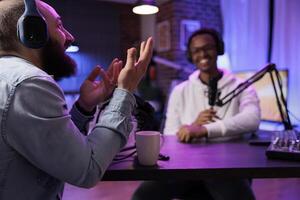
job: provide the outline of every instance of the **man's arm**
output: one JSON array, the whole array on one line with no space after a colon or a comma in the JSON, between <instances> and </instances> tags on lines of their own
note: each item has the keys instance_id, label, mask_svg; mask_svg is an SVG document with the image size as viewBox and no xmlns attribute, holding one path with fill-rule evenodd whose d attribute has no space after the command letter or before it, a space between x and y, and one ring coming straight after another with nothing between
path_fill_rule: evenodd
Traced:
<instances>
[{"instance_id":1,"label":"man's arm","mask_svg":"<svg viewBox=\"0 0 300 200\"><path fill-rule=\"evenodd\" d=\"M96 109L95 107L94 111L90 112L85 111L84 109L80 107L77 101L73 104L73 105L70 111L71 118L73 122L80 131L82 133L85 135L87 135L88 131L88 127L89 123L90 122L94 119L94 115L96 111Z\"/></svg>"},{"instance_id":2,"label":"man's arm","mask_svg":"<svg viewBox=\"0 0 300 200\"><path fill-rule=\"evenodd\" d=\"M190 142L194 138L209 137L207 138L225 137L229 137L257 130L260 120L260 113L259 102L255 92L256 91L250 88L241 94L240 99L236 99L236 102L239 102L239 113L232 117L228 117L223 120L219 120L219 116L216 116L214 112L208 113L204 111L199 115L197 120L193 123L189 125L185 125L181 126L177 134L178 138L181 142ZM211 122L212 117L216 119L213 119L214 122ZM206 113L208 116L207 118Z\"/></svg>"},{"instance_id":3,"label":"man's arm","mask_svg":"<svg viewBox=\"0 0 300 200\"><path fill-rule=\"evenodd\" d=\"M21 155L37 168L42 170L60 180L83 187L90 187L95 185L103 175L107 167L121 147L125 145L129 134L131 130L131 116L135 101L134 97L131 92L135 90L142 77L145 73L151 57L153 42L151 37L145 42L141 42L140 55L138 61L136 58L136 50L133 48L128 50L126 65L121 71L118 78L118 88L114 91L113 96L109 104L104 110L99 123L95 126L90 135L86 136L82 135L73 122L68 112L64 98L63 93L57 84L49 77L36 77L27 79L17 86L9 107L6 120L4 126L6 142L16 150ZM95 94L93 99L83 98L80 105L89 111L95 107L94 103L100 95ZM105 85L111 84L107 79ZM100 85L99 91L102 91L102 86ZM96 92L99 90L92 90Z\"/></svg>"},{"instance_id":4,"label":"man's arm","mask_svg":"<svg viewBox=\"0 0 300 200\"><path fill-rule=\"evenodd\" d=\"M102 119L89 136L83 136L72 121L65 104L62 92L55 83L48 79L42 78L35 78L24 82L17 88L12 105L9 110L6 128L7 142L19 153L27 159L30 163L48 173L54 177L72 184L84 187L90 187L97 183L101 177L114 156L126 142L129 133L131 129L130 116L135 103L133 95L123 90L117 89L114 94L110 104L105 111Z\"/></svg>"},{"instance_id":5,"label":"man's arm","mask_svg":"<svg viewBox=\"0 0 300 200\"><path fill-rule=\"evenodd\" d=\"M80 88L80 94L79 98L73 106L70 112L73 121L78 128L82 133L86 135L88 130L88 124L94 117L96 110L96 106L105 102L108 101L108 98L111 97L114 90L117 84L118 77L122 67L123 62L116 58L111 62L111 63L106 72L98 65L94 68L82 84ZM99 76L103 79L100 81L96 81Z\"/></svg>"},{"instance_id":6,"label":"man's arm","mask_svg":"<svg viewBox=\"0 0 300 200\"><path fill-rule=\"evenodd\" d=\"M260 122L260 113L259 100L255 91L252 87L248 87L245 91L241 93L239 101L239 113L231 117L226 118L209 124L204 125L208 132L208 138L213 137L230 136L240 134L257 130Z\"/></svg>"}]
</instances>

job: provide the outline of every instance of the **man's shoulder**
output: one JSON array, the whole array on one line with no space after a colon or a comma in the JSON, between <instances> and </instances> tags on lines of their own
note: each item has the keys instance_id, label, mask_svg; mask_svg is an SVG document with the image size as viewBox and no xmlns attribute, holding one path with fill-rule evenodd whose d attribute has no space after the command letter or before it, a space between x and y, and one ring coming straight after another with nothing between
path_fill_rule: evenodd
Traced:
<instances>
[{"instance_id":1,"label":"man's shoulder","mask_svg":"<svg viewBox=\"0 0 300 200\"><path fill-rule=\"evenodd\" d=\"M182 80L184 81L180 80L182 81L178 81L176 85L173 87L173 91L178 91L176 92L182 91L186 88L191 84L191 81L189 80Z\"/></svg>"},{"instance_id":2,"label":"man's shoulder","mask_svg":"<svg viewBox=\"0 0 300 200\"><path fill-rule=\"evenodd\" d=\"M8 57L6 58L1 58L0 61L0 67L1 65L0 72L0 79L10 84L15 86L19 84L25 80L35 77L39 77L48 79L50 76L42 70L35 66L25 60L15 57Z\"/></svg>"}]
</instances>

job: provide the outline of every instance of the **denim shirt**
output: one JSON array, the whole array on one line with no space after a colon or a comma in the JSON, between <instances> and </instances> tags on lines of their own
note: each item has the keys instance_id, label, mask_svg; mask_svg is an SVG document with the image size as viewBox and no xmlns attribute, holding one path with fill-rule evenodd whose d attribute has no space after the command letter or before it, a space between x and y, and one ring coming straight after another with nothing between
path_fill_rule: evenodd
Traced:
<instances>
[{"instance_id":1,"label":"denim shirt","mask_svg":"<svg viewBox=\"0 0 300 200\"><path fill-rule=\"evenodd\" d=\"M8 56L0 58L0 185L0 200L7 200L46 200L61 199L64 182L87 188L94 186L100 180L108 166L121 147L125 145L131 129L130 117L135 104L135 100L132 94L122 89L116 89L109 104L102 113L98 122L87 137L81 133L93 116L85 116L79 112L75 106L68 112L63 92L54 80L46 73L25 60L17 57Z\"/></svg>"}]
</instances>

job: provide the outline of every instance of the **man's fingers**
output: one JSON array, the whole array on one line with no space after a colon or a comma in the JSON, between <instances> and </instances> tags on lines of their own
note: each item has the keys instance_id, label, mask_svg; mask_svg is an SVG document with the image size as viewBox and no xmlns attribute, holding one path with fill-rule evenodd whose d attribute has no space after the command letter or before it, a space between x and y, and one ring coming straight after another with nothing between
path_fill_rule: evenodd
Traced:
<instances>
[{"instance_id":1,"label":"man's fingers","mask_svg":"<svg viewBox=\"0 0 300 200\"><path fill-rule=\"evenodd\" d=\"M182 130L179 130L178 134L177 132L177 136L180 142L181 141L182 141L183 134Z\"/></svg>"},{"instance_id":2,"label":"man's fingers","mask_svg":"<svg viewBox=\"0 0 300 200\"><path fill-rule=\"evenodd\" d=\"M198 122L201 124L209 122L211 118L201 118L203 119L199 119Z\"/></svg>"},{"instance_id":3,"label":"man's fingers","mask_svg":"<svg viewBox=\"0 0 300 200\"><path fill-rule=\"evenodd\" d=\"M207 110L206 110L200 113L207 114L215 114L217 112L215 110L209 109Z\"/></svg>"},{"instance_id":4,"label":"man's fingers","mask_svg":"<svg viewBox=\"0 0 300 200\"><path fill-rule=\"evenodd\" d=\"M190 140L190 135L187 133L186 133L184 138L184 142L188 143Z\"/></svg>"},{"instance_id":5,"label":"man's fingers","mask_svg":"<svg viewBox=\"0 0 300 200\"><path fill-rule=\"evenodd\" d=\"M140 57L143 53L145 48L146 43L147 42L143 41L140 46Z\"/></svg>"},{"instance_id":6,"label":"man's fingers","mask_svg":"<svg viewBox=\"0 0 300 200\"><path fill-rule=\"evenodd\" d=\"M216 115L217 112L213 110L209 113L212 115Z\"/></svg>"},{"instance_id":7,"label":"man's fingers","mask_svg":"<svg viewBox=\"0 0 300 200\"><path fill-rule=\"evenodd\" d=\"M107 75L110 77L113 75L114 71L114 66L119 60L120 59L117 58L113 59L113 60L109 66L107 71Z\"/></svg>"},{"instance_id":8,"label":"man's fingers","mask_svg":"<svg viewBox=\"0 0 300 200\"><path fill-rule=\"evenodd\" d=\"M101 78L102 78L103 82L104 82L105 86L110 86L111 84L111 82L108 76L104 70L102 68L99 73Z\"/></svg>"},{"instance_id":9,"label":"man's fingers","mask_svg":"<svg viewBox=\"0 0 300 200\"><path fill-rule=\"evenodd\" d=\"M185 136L182 132L180 136L180 141L183 142L184 142L184 140Z\"/></svg>"},{"instance_id":10,"label":"man's fingers","mask_svg":"<svg viewBox=\"0 0 300 200\"><path fill-rule=\"evenodd\" d=\"M138 60L145 60L145 62L149 62L152 56L153 46L153 38L151 37L149 37L146 42L145 46L141 55L140 54L140 59Z\"/></svg>"},{"instance_id":11,"label":"man's fingers","mask_svg":"<svg viewBox=\"0 0 300 200\"><path fill-rule=\"evenodd\" d=\"M148 52L145 53L147 54L152 52L153 42L153 38L151 37L149 37L146 42L144 50Z\"/></svg>"},{"instance_id":12,"label":"man's fingers","mask_svg":"<svg viewBox=\"0 0 300 200\"><path fill-rule=\"evenodd\" d=\"M120 73L123 67L123 61L120 61L120 65L118 71L119 69L119 73Z\"/></svg>"},{"instance_id":13,"label":"man's fingers","mask_svg":"<svg viewBox=\"0 0 300 200\"><path fill-rule=\"evenodd\" d=\"M127 58L125 67L131 69L133 68L136 62L136 50L135 48L131 48L127 50Z\"/></svg>"},{"instance_id":14,"label":"man's fingers","mask_svg":"<svg viewBox=\"0 0 300 200\"><path fill-rule=\"evenodd\" d=\"M113 68L113 80L112 80L114 84L116 84L118 79L118 77L120 73L122 66L123 62L122 61L118 61L117 64L116 62Z\"/></svg>"},{"instance_id":15,"label":"man's fingers","mask_svg":"<svg viewBox=\"0 0 300 200\"><path fill-rule=\"evenodd\" d=\"M180 142L189 142L190 140L191 139L189 134L187 130L185 130L187 129L183 127L177 132L177 136Z\"/></svg>"},{"instance_id":16,"label":"man's fingers","mask_svg":"<svg viewBox=\"0 0 300 200\"><path fill-rule=\"evenodd\" d=\"M144 49L144 54L145 52L147 62L149 62L152 56L153 50L153 38L152 37L148 38L148 39Z\"/></svg>"},{"instance_id":17,"label":"man's fingers","mask_svg":"<svg viewBox=\"0 0 300 200\"><path fill-rule=\"evenodd\" d=\"M95 81L95 80L99 74L101 70L101 67L97 65L88 76L87 79L88 80L92 82Z\"/></svg>"},{"instance_id":18,"label":"man's fingers","mask_svg":"<svg viewBox=\"0 0 300 200\"><path fill-rule=\"evenodd\" d=\"M204 113L200 116L203 118L211 117L214 116L210 113Z\"/></svg>"}]
</instances>

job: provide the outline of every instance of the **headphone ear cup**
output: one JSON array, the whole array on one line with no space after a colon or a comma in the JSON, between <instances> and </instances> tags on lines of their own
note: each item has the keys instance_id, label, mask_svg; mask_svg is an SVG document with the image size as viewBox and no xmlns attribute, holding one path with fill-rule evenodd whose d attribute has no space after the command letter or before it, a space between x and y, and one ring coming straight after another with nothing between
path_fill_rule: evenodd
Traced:
<instances>
[{"instance_id":1,"label":"headphone ear cup","mask_svg":"<svg viewBox=\"0 0 300 200\"><path fill-rule=\"evenodd\" d=\"M26 13L18 20L17 29L17 34L19 39L22 44L29 48L37 49L41 48L46 45L49 35L48 37L47 25L44 19L40 16L28 15Z\"/></svg>"},{"instance_id":2,"label":"headphone ear cup","mask_svg":"<svg viewBox=\"0 0 300 200\"><path fill-rule=\"evenodd\" d=\"M219 37L218 51L218 55L223 55L225 52L225 48L224 41L220 38Z\"/></svg>"},{"instance_id":3,"label":"headphone ear cup","mask_svg":"<svg viewBox=\"0 0 300 200\"><path fill-rule=\"evenodd\" d=\"M36 6L36 4L35 0L31 0L33 1L24 1L25 5L25 11L23 14L19 19L17 23L17 35L19 40L22 44L28 48L38 49L41 48L46 45L47 42L49 37L47 28L47 24L45 20L38 10Z\"/></svg>"}]
</instances>

